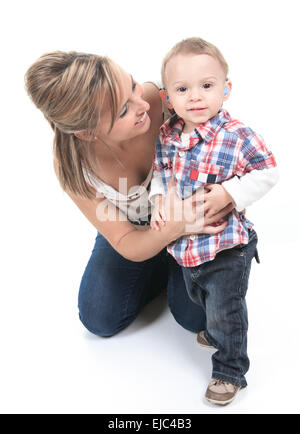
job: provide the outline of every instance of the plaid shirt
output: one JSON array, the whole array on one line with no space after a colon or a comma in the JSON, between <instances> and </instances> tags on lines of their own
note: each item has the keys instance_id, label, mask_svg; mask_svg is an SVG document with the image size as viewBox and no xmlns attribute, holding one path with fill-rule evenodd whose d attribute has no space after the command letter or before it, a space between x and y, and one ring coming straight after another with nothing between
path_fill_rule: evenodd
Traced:
<instances>
[{"instance_id":1,"label":"plaid shirt","mask_svg":"<svg viewBox=\"0 0 300 434\"><path fill-rule=\"evenodd\" d=\"M172 118L162 125L156 145L156 152L153 165L155 170L160 172L165 192L166 194L169 179L172 175L179 197L185 198L191 195L195 190L208 184L220 183L235 176L240 177L253 170L260 170L277 166L272 153L268 151L263 139L252 130L237 120L232 119L227 111L222 108L217 115L205 123L198 126L193 132L190 137L189 143L183 144L180 137L184 126L184 120L177 117L171 128ZM187 267L193 267L205 262L213 260L218 252L236 245L248 243L248 229L252 229L253 225L245 216L245 211L241 212L234 210L228 215L228 225L224 231L214 235L204 234L184 236L169 245L168 250L180 265Z\"/></svg>"}]
</instances>

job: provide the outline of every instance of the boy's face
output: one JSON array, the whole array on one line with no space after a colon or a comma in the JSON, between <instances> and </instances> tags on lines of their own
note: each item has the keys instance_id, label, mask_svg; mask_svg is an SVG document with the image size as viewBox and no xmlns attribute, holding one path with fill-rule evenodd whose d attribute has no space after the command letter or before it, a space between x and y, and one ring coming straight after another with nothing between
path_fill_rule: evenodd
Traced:
<instances>
[{"instance_id":1,"label":"boy's face","mask_svg":"<svg viewBox=\"0 0 300 434\"><path fill-rule=\"evenodd\" d=\"M171 104L176 112L185 122L184 132L191 132L196 126L205 122L216 115L222 106L224 100L230 96L224 97L224 88L227 86L230 92L231 87L231 83L226 81L225 74L218 60L207 54L190 54L179 54L171 58L166 65L165 72L166 89Z\"/></svg>"}]
</instances>

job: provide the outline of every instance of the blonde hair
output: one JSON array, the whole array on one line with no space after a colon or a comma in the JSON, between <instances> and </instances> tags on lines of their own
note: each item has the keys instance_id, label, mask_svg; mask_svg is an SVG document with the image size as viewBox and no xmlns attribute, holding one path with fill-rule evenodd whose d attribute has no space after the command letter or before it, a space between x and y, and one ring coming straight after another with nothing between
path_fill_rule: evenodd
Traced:
<instances>
[{"instance_id":1,"label":"blonde hair","mask_svg":"<svg viewBox=\"0 0 300 434\"><path fill-rule=\"evenodd\" d=\"M95 55L75 52L65 52L58 51L44 54L26 71L25 80L26 90L33 102L42 112L54 131L53 149L58 169L58 178L63 189L68 189L74 193L87 198L92 198L94 194L90 186L86 181L84 173L89 174L98 179L95 167L95 156L93 142L80 139L73 133L85 130L91 137L99 123L104 102L108 102L111 113L111 123L110 128L112 128L119 110L119 89L116 75L113 68L113 63L109 58Z\"/></svg>"},{"instance_id":2,"label":"blonde hair","mask_svg":"<svg viewBox=\"0 0 300 434\"><path fill-rule=\"evenodd\" d=\"M227 78L228 70L228 65L219 49L211 43L197 37L191 37L183 40L177 43L166 55L163 60L161 71L162 82L164 87L166 87L165 72L166 66L170 59L175 56L179 54L205 54L209 55L218 60L225 74L226 79Z\"/></svg>"}]
</instances>

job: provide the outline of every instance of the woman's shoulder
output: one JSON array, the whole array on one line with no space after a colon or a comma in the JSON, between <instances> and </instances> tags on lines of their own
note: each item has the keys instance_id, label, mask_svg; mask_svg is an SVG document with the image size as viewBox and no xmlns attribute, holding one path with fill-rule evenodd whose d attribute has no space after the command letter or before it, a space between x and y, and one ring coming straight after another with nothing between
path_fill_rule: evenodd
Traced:
<instances>
[{"instance_id":1,"label":"woman's shoulder","mask_svg":"<svg viewBox=\"0 0 300 434\"><path fill-rule=\"evenodd\" d=\"M144 91L148 92L153 95L158 96L159 96L159 92L161 88L161 83L158 81L147 81L148 82L144 82L142 85L144 89Z\"/></svg>"}]
</instances>

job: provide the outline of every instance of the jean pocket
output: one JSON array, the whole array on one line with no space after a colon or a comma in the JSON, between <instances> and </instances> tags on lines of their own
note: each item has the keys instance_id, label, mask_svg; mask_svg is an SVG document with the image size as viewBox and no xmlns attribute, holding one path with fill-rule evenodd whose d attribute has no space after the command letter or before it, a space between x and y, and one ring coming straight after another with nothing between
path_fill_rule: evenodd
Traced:
<instances>
[{"instance_id":1,"label":"jean pocket","mask_svg":"<svg viewBox=\"0 0 300 434\"><path fill-rule=\"evenodd\" d=\"M256 232L253 230L249 232L249 236L248 243L246 244L239 244L229 249L233 255L238 256L249 256L249 251L250 253L251 259L255 256L255 252L257 251L256 247L258 240Z\"/></svg>"},{"instance_id":2,"label":"jean pocket","mask_svg":"<svg viewBox=\"0 0 300 434\"><path fill-rule=\"evenodd\" d=\"M247 246L246 244L239 244L235 246L234 246L231 248L225 250L225 251L228 250L228 253L234 256L241 257L243 257L245 254L245 250Z\"/></svg>"}]
</instances>

